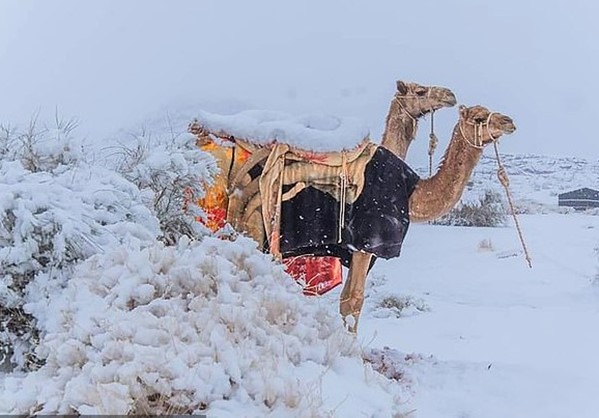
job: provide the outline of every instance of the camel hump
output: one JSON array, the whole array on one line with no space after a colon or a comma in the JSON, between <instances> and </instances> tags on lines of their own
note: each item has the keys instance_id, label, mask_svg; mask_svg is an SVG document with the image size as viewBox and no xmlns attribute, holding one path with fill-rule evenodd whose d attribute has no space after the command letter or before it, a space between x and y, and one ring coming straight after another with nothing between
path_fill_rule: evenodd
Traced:
<instances>
[{"instance_id":1,"label":"camel hump","mask_svg":"<svg viewBox=\"0 0 599 418\"><path fill-rule=\"evenodd\" d=\"M356 118L344 118L327 115L315 114L294 116L283 112L260 110L247 110L236 114L224 115L200 111L190 126L190 133L209 133L219 138L239 140L257 147L269 146L275 143L283 143L289 145L292 149L309 154L325 154L347 150L362 149L369 138L369 132L365 125Z\"/></svg>"}]
</instances>

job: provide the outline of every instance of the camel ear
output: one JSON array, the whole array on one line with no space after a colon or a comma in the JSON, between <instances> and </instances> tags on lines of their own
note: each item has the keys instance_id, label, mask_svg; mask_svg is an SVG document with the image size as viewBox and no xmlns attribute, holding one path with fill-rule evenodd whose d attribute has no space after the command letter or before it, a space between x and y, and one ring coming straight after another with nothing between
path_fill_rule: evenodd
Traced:
<instances>
[{"instance_id":1,"label":"camel ear","mask_svg":"<svg viewBox=\"0 0 599 418\"><path fill-rule=\"evenodd\" d=\"M464 105L459 105L459 111L461 115L465 114L467 111L467 107Z\"/></svg>"},{"instance_id":2,"label":"camel ear","mask_svg":"<svg viewBox=\"0 0 599 418\"><path fill-rule=\"evenodd\" d=\"M400 95L404 95L407 94L408 90L407 86L403 81L399 80L398 79L396 83L397 87L397 90Z\"/></svg>"}]
</instances>

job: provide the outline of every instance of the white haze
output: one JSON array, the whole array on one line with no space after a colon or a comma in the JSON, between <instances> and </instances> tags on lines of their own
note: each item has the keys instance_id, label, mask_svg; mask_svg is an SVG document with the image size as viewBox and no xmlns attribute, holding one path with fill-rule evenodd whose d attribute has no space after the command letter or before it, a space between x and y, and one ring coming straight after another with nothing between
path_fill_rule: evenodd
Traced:
<instances>
[{"instance_id":1,"label":"white haze","mask_svg":"<svg viewBox=\"0 0 599 418\"><path fill-rule=\"evenodd\" d=\"M229 111L228 107L273 109L295 114L317 112L360 118L369 126L374 138L379 138L396 78L452 88L461 103L484 105L513 117L520 129L503 147L506 152L599 157L591 123L598 109L594 99L597 94L597 27L594 22L599 6L590 0L556 1L529 4L510 0L488 3L471 0L450 2L342 1L231 1L209 2L185 1L110 1L82 2L71 0L44 2L5 0L0 4L0 122L26 122L36 111L51 117L56 110L67 117L77 116L86 135L99 140L121 128L138 125L149 113L174 112L178 107L199 104L208 110ZM438 114L439 135L445 139L457 117L455 109ZM420 163L425 162L425 141L419 141L410 158Z\"/></svg>"}]
</instances>

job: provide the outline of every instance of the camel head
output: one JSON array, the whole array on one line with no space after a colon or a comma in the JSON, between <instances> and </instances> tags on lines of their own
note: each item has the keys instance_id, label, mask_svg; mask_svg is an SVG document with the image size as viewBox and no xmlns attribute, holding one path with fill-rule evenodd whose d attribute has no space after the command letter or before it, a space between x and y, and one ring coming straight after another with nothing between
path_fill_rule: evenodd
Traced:
<instances>
[{"instance_id":1,"label":"camel head","mask_svg":"<svg viewBox=\"0 0 599 418\"><path fill-rule=\"evenodd\" d=\"M511 118L497 112L493 112L482 106L477 105L472 107L460 106L460 115L458 125L460 131L461 137L471 145L480 148L498 140L502 135L511 134L517 129Z\"/></svg>"},{"instance_id":2,"label":"camel head","mask_svg":"<svg viewBox=\"0 0 599 418\"><path fill-rule=\"evenodd\" d=\"M457 104L455 95L448 89L443 87L429 86L423 86L416 83L408 83L401 81L397 81L397 90L395 98L400 104L412 117L417 118L433 111L446 107L451 107Z\"/></svg>"}]
</instances>

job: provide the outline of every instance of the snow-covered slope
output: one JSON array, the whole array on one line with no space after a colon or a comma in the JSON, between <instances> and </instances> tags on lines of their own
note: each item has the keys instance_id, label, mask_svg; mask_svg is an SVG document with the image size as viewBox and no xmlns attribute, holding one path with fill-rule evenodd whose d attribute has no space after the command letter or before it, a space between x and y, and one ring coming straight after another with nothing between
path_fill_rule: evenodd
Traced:
<instances>
[{"instance_id":1,"label":"snow-covered slope","mask_svg":"<svg viewBox=\"0 0 599 418\"><path fill-rule=\"evenodd\" d=\"M521 200L527 200L548 205L557 205L557 194L583 187L599 189L599 160L589 160L573 157L556 157L537 155L501 155L501 161L506 168L510 177L510 186L513 190L515 197ZM497 163L494 155L490 152L484 156L475 170L473 177L474 187L485 187L493 184L497 187L499 183L496 178Z\"/></svg>"},{"instance_id":2,"label":"snow-covered slope","mask_svg":"<svg viewBox=\"0 0 599 418\"><path fill-rule=\"evenodd\" d=\"M558 194L584 187L599 189L599 160L590 160L574 157L558 157L528 154L524 155L500 154L501 162L509 175L510 189L517 204L526 211L539 212L558 212ZM478 197L484 190L489 189L503 193L503 189L497 177L497 160L492 150L488 148L475 168L468 186L463 197L467 199ZM417 167L418 173L423 177L428 177L428 167Z\"/></svg>"}]
</instances>

